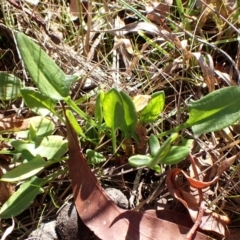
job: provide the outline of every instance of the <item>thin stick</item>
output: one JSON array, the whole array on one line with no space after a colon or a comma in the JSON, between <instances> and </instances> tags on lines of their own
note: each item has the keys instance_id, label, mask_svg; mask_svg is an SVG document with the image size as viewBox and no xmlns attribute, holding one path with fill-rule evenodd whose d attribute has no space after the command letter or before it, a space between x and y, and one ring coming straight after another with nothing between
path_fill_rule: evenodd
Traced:
<instances>
[{"instance_id":1,"label":"thin stick","mask_svg":"<svg viewBox=\"0 0 240 240\"><path fill-rule=\"evenodd\" d=\"M200 204L197 218L194 224L187 234L185 238L186 240L190 240L193 239L193 236L197 230L201 222L201 220L206 209L206 204L203 198L203 194L202 189L199 189L198 187L197 191L198 189ZM198 171L197 173L196 165L194 157L190 154L189 155L189 159L192 165L193 171L196 179L199 180Z\"/></svg>"},{"instance_id":2,"label":"thin stick","mask_svg":"<svg viewBox=\"0 0 240 240\"><path fill-rule=\"evenodd\" d=\"M192 240L195 233L196 233L197 229L201 223L202 218L206 209L206 205L205 201L201 201L198 214L197 218L194 224L190 230L189 231L185 238L187 240Z\"/></svg>"}]
</instances>

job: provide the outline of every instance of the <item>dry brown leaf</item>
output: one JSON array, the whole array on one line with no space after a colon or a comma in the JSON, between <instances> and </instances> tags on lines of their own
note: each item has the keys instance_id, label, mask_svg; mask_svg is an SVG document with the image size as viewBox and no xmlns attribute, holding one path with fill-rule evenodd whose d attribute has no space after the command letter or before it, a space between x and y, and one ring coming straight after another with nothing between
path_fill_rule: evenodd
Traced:
<instances>
[{"instance_id":1,"label":"dry brown leaf","mask_svg":"<svg viewBox=\"0 0 240 240\"><path fill-rule=\"evenodd\" d=\"M216 213L212 211L206 211L201 219L201 222L199 226L202 229L206 231L213 231L221 235L226 237L229 235L229 231L227 227L227 226L230 222L229 218L227 216Z\"/></svg>"},{"instance_id":2,"label":"dry brown leaf","mask_svg":"<svg viewBox=\"0 0 240 240\"><path fill-rule=\"evenodd\" d=\"M96 54L96 49L101 42L104 36L103 35L105 34L101 33L96 37L96 38L92 44L91 43L91 47L89 51L87 56L87 60L88 62L92 60L94 57L95 52Z\"/></svg>"},{"instance_id":3,"label":"dry brown leaf","mask_svg":"<svg viewBox=\"0 0 240 240\"><path fill-rule=\"evenodd\" d=\"M24 125L24 118L20 116L12 115L10 116L4 117L0 119L0 131L15 131L23 127Z\"/></svg>"},{"instance_id":4,"label":"dry brown leaf","mask_svg":"<svg viewBox=\"0 0 240 240\"><path fill-rule=\"evenodd\" d=\"M218 174L219 176L228 168L234 163L239 156L240 153L239 153L235 155L222 161L221 162L219 167L218 168Z\"/></svg>"},{"instance_id":5,"label":"dry brown leaf","mask_svg":"<svg viewBox=\"0 0 240 240\"><path fill-rule=\"evenodd\" d=\"M165 18L169 12L170 8L171 7L165 4L161 3L160 4L149 13L148 13L146 17L151 21L161 26L164 26L165 22Z\"/></svg>"},{"instance_id":6,"label":"dry brown leaf","mask_svg":"<svg viewBox=\"0 0 240 240\"><path fill-rule=\"evenodd\" d=\"M200 156L195 163L195 168L197 172L199 175L199 179L203 181L204 181L204 179L207 174L208 173L203 173L203 171L204 169L213 165L213 162L211 158L209 157L205 158L207 159L202 159ZM195 175L194 170L192 164L191 164L189 168L189 175L190 177L194 177Z\"/></svg>"},{"instance_id":7,"label":"dry brown leaf","mask_svg":"<svg viewBox=\"0 0 240 240\"><path fill-rule=\"evenodd\" d=\"M215 90L215 83L217 82L215 78L214 71L214 67L212 57L208 54L206 54L206 56L208 59L209 64L207 64L201 52L194 52L190 53L195 57L199 64L203 73L204 79L208 87L210 93L211 92Z\"/></svg>"},{"instance_id":8,"label":"dry brown leaf","mask_svg":"<svg viewBox=\"0 0 240 240\"><path fill-rule=\"evenodd\" d=\"M147 210L146 213L155 217L169 221L173 223L175 223L186 227L191 228L192 224L192 222L191 218L187 215L180 212L179 212L172 210L165 209L163 210L158 211L152 210Z\"/></svg>"},{"instance_id":9,"label":"dry brown leaf","mask_svg":"<svg viewBox=\"0 0 240 240\"><path fill-rule=\"evenodd\" d=\"M143 31L154 36L157 36L162 38L166 41L170 41L171 42L180 50L182 50L181 42L180 41L178 37L170 31L162 28L150 22L135 22L128 24L125 26L120 28L109 30L93 30L93 32L107 32L113 35L117 35L119 36L119 33L121 33L123 35L130 33L136 33L140 31ZM117 34L116 33L116 32L120 32ZM184 54L186 53L184 52L183 52Z\"/></svg>"},{"instance_id":10,"label":"dry brown leaf","mask_svg":"<svg viewBox=\"0 0 240 240\"><path fill-rule=\"evenodd\" d=\"M10 116L4 117L0 119L0 132L12 132L21 131L29 129L30 125L30 124L34 124L34 122L39 122L39 119L42 119L42 117L38 116L27 118L26 119L21 116L12 115Z\"/></svg>"},{"instance_id":11,"label":"dry brown leaf","mask_svg":"<svg viewBox=\"0 0 240 240\"><path fill-rule=\"evenodd\" d=\"M165 18L166 18L170 11L170 7L172 6L173 1L164 1L160 3L158 2L150 2L146 8L148 9L149 13L146 16L149 20L163 27L168 30L169 30L165 23ZM150 9L152 10L149 11L149 9Z\"/></svg>"},{"instance_id":12,"label":"dry brown leaf","mask_svg":"<svg viewBox=\"0 0 240 240\"><path fill-rule=\"evenodd\" d=\"M214 72L218 77L220 79L227 83L229 86L234 86L238 85L236 81L233 80L229 73L223 72L216 69L215 68Z\"/></svg>"},{"instance_id":13,"label":"dry brown leaf","mask_svg":"<svg viewBox=\"0 0 240 240\"><path fill-rule=\"evenodd\" d=\"M184 171L180 169L174 169L170 170L167 176L167 186L170 194L180 201L187 209L191 217L194 222L196 221L198 216L200 203L200 196L196 195L193 195L188 192L184 191L183 188L180 188L176 179L181 172L186 178L190 186L197 189L203 189L211 185L217 181L221 175L227 168L233 164L236 159L237 159L238 155L233 156L233 157L223 160L217 170L217 174L212 181L204 182L191 177ZM199 226L202 230L213 231L224 236L228 234L227 224L229 224L229 218L226 216L217 213L207 208L204 213Z\"/></svg>"},{"instance_id":14,"label":"dry brown leaf","mask_svg":"<svg viewBox=\"0 0 240 240\"><path fill-rule=\"evenodd\" d=\"M107 195L100 185L88 166L80 148L76 134L66 116L66 124L68 132L69 150L69 160L67 161L73 189L73 194L77 210L80 217L87 226L94 232L96 236L102 239L121 240L125 239L130 240L155 240L159 239L159 236L164 236L164 240L183 239L185 234L187 233L189 229L183 226L179 225L157 218L157 212L154 217L152 214L145 212L128 211L118 208L112 200ZM197 232L195 238L196 240L200 240L208 239L208 237L201 233Z\"/></svg>"}]
</instances>

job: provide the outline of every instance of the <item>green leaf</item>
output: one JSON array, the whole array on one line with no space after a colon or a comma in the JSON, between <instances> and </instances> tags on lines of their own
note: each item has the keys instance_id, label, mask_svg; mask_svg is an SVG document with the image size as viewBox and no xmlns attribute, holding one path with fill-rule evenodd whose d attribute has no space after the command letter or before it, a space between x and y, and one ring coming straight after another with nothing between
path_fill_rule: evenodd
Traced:
<instances>
[{"instance_id":1,"label":"green leaf","mask_svg":"<svg viewBox=\"0 0 240 240\"><path fill-rule=\"evenodd\" d=\"M37 137L36 131L35 127L31 124L30 125L29 132L28 136L29 140L34 141Z\"/></svg>"},{"instance_id":2,"label":"green leaf","mask_svg":"<svg viewBox=\"0 0 240 240\"><path fill-rule=\"evenodd\" d=\"M163 110L165 105L165 95L163 91L160 91L153 94L152 95L150 100L147 106L141 111L140 120L141 123L144 124L150 123L154 121L160 114Z\"/></svg>"},{"instance_id":3,"label":"green leaf","mask_svg":"<svg viewBox=\"0 0 240 240\"><path fill-rule=\"evenodd\" d=\"M90 149L86 149L88 150L86 152L88 161L86 162L89 164L95 164L93 165L99 164L106 161L105 157L100 153L97 152Z\"/></svg>"},{"instance_id":4,"label":"green leaf","mask_svg":"<svg viewBox=\"0 0 240 240\"><path fill-rule=\"evenodd\" d=\"M3 72L0 72L0 100L9 100L17 98L20 94L20 90L23 85L21 80L15 76L14 75Z\"/></svg>"},{"instance_id":5,"label":"green leaf","mask_svg":"<svg viewBox=\"0 0 240 240\"><path fill-rule=\"evenodd\" d=\"M61 136L53 135L55 136L50 136L42 138L38 138L33 142L29 142L21 140L16 140L11 142L12 146L15 148L14 152L16 153L20 152L24 154L24 150L29 152L34 156L40 155L43 157L47 158L48 160L57 159L61 158L66 152L68 148L67 140L64 140L62 136Z\"/></svg>"},{"instance_id":6,"label":"green leaf","mask_svg":"<svg viewBox=\"0 0 240 240\"><path fill-rule=\"evenodd\" d=\"M158 165L154 165L156 166L152 167L152 170L156 171L157 173L161 173L162 171L161 167Z\"/></svg>"},{"instance_id":7,"label":"green leaf","mask_svg":"<svg viewBox=\"0 0 240 240\"><path fill-rule=\"evenodd\" d=\"M211 132L215 131L220 130L233 124L240 119L240 109L239 105L240 99L240 86L232 86L230 87L226 87L215 91L205 96L199 100L195 101L191 101L188 106L189 108L189 118L186 124L191 127L195 137L197 137L202 134L207 132Z\"/></svg>"},{"instance_id":8,"label":"green leaf","mask_svg":"<svg viewBox=\"0 0 240 240\"><path fill-rule=\"evenodd\" d=\"M171 147L171 143L179 136L177 135L179 134L175 133L173 134L165 141L156 154L148 164L147 166L151 168L160 163L162 163L163 160L168 153Z\"/></svg>"},{"instance_id":9,"label":"green leaf","mask_svg":"<svg viewBox=\"0 0 240 240\"><path fill-rule=\"evenodd\" d=\"M117 89L113 88L107 92L104 97L103 102L103 115L105 122L106 127L107 127L111 129L112 139L113 153L117 152L116 151L116 129L120 127L123 123L124 115L123 103L121 95Z\"/></svg>"},{"instance_id":10,"label":"green leaf","mask_svg":"<svg viewBox=\"0 0 240 240\"><path fill-rule=\"evenodd\" d=\"M165 164L172 165L177 163L183 160L187 157L190 152L190 151L189 147L181 146L172 146L166 156L161 160L161 164Z\"/></svg>"},{"instance_id":11,"label":"green leaf","mask_svg":"<svg viewBox=\"0 0 240 240\"><path fill-rule=\"evenodd\" d=\"M82 130L82 129L78 123L72 112L68 110L66 110L66 114L72 126L78 135L79 135L85 138L86 137Z\"/></svg>"},{"instance_id":12,"label":"green leaf","mask_svg":"<svg viewBox=\"0 0 240 240\"><path fill-rule=\"evenodd\" d=\"M55 110L54 109L56 101L55 101L48 97L44 95L39 92L35 91L35 89L30 87L26 88L22 88L21 91L22 96L26 105L34 112L40 115L45 116L51 112L55 114L56 114Z\"/></svg>"},{"instance_id":13,"label":"green leaf","mask_svg":"<svg viewBox=\"0 0 240 240\"><path fill-rule=\"evenodd\" d=\"M72 99L69 96L64 99L65 101L71 108L73 110L81 117L93 126L97 126L97 125L84 111L80 109Z\"/></svg>"},{"instance_id":14,"label":"green leaf","mask_svg":"<svg viewBox=\"0 0 240 240\"><path fill-rule=\"evenodd\" d=\"M34 128L36 137L42 137L47 136L52 133L55 129L55 125L54 124L50 119L41 117L40 116L36 116L36 117L31 118L31 126Z\"/></svg>"},{"instance_id":15,"label":"green leaf","mask_svg":"<svg viewBox=\"0 0 240 240\"><path fill-rule=\"evenodd\" d=\"M154 157L155 157L160 148L159 140L158 139L155 135L151 134L149 138L149 143L151 156Z\"/></svg>"},{"instance_id":16,"label":"green leaf","mask_svg":"<svg viewBox=\"0 0 240 240\"><path fill-rule=\"evenodd\" d=\"M20 165L8 172L4 175L2 177L0 180L0 181L11 182L15 182L24 180L31 177L35 175L44 169L45 164L46 166L46 161L39 155L38 154L35 158L28 162Z\"/></svg>"},{"instance_id":17,"label":"green leaf","mask_svg":"<svg viewBox=\"0 0 240 240\"><path fill-rule=\"evenodd\" d=\"M22 212L27 208L28 208L34 199L38 194L43 192L43 190L41 186L46 182L46 180L37 178L38 177L32 177L32 178L23 183L19 188L3 205L0 210L0 218L5 219L13 217L11 216L16 216Z\"/></svg>"},{"instance_id":18,"label":"green leaf","mask_svg":"<svg viewBox=\"0 0 240 240\"><path fill-rule=\"evenodd\" d=\"M68 96L71 84L80 77L74 75L70 76L64 74L64 73L48 55L35 43L28 37L22 33L16 31L15 35L18 48L25 66L28 72L32 79L35 84L43 94L55 100L62 100Z\"/></svg>"},{"instance_id":19,"label":"green leaf","mask_svg":"<svg viewBox=\"0 0 240 240\"><path fill-rule=\"evenodd\" d=\"M120 94L122 98L123 102L124 114L122 120L123 118L122 124L120 127L120 128L124 133L126 138L130 138L133 133L134 133L137 123L137 114L134 103L133 102L129 95L122 91L120 91Z\"/></svg>"},{"instance_id":20,"label":"green leaf","mask_svg":"<svg viewBox=\"0 0 240 240\"><path fill-rule=\"evenodd\" d=\"M145 155L133 155L135 156L131 156L128 160L129 164L133 166L134 167L139 167L148 166L149 163L152 159L152 157Z\"/></svg>"},{"instance_id":21,"label":"green leaf","mask_svg":"<svg viewBox=\"0 0 240 240\"><path fill-rule=\"evenodd\" d=\"M194 139L189 139L182 137L181 138L181 144L180 142L179 146L184 146L189 148L190 150L192 148L194 141Z\"/></svg>"},{"instance_id":22,"label":"green leaf","mask_svg":"<svg viewBox=\"0 0 240 240\"><path fill-rule=\"evenodd\" d=\"M107 92L104 97L103 102L103 114L106 125L107 128L114 129L114 130L121 126L123 121L124 117L123 103L122 98L119 92L114 88L113 88Z\"/></svg>"}]
</instances>

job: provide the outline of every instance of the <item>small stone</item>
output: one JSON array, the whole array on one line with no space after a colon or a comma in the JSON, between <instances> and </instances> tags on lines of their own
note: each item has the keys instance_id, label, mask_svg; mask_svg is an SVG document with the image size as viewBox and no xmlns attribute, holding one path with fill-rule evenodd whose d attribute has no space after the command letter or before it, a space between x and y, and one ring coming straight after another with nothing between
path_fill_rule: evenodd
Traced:
<instances>
[{"instance_id":1,"label":"small stone","mask_svg":"<svg viewBox=\"0 0 240 240\"><path fill-rule=\"evenodd\" d=\"M56 222L57 221L49 221L51 222L43 223L37 228L37 229L32 232L29 236L30 239L38 239L57 240L59 239L55 230Z\"/></svg>"},{"instance_id":2,"label":"small stone","mask_svg":"<svg viewBox=\"0 0 240 240\"><path fill-rule=\"evenodd\" d=\"M124 209L128 209L129 207L129 203L126 197L120 190L113 188L106 188L105 190L107 194L111 199L113 201L114 201L117 206Z\"/></svg>"},{"instance_id":3,"label":"small stone","mask_svg":"<svg viewBox=\"0 0 240 240\"><path fill-rule=\"evenodd\" d=\"M76 208L74 203L69 203L60 210L57 217L56 221L51 222L42 224L40 226L37 230L33 231L29 237L36 237L37 239L58 240L90 240L88 239L96 240L100 240L82 221L78 215ZM114 201L117 206L121 208L128 209L128 201L126 197L120 190L112 188L105 189L108 196Z\"/></svg>"},{"instance_id":4,"label":"small stone","mask_svg":"<svg viewBox=\"0 0 240 240\"><path fill-rule=\"evenodd\" d=\"M70 203L63 207L59 213L57 217L56 224L56 230L59 235L61 240L77 240L81 239L82 240L86 240L93 239L94 234L93 233L82 221L79 217L74 203Z\"/></svg>"}]
</instances>

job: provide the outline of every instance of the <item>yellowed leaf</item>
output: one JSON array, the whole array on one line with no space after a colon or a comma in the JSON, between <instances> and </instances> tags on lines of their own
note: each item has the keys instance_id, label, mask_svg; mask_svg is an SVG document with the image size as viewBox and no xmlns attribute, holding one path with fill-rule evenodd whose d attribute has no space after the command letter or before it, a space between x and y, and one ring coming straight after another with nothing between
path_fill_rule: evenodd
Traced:
<instances>
[{"instance_id":1,"label":"yellowed leaf","mask_svg":"<svg viewBox=\"0 0 240 240\"><path fill-rule=\"evenodd\" d=\"M138 95L133 98L133 102L135 106L137 112L138 112L144 109L148 104L151 98L151 96L149 95Z\"/></svg>"}]
</instances>

